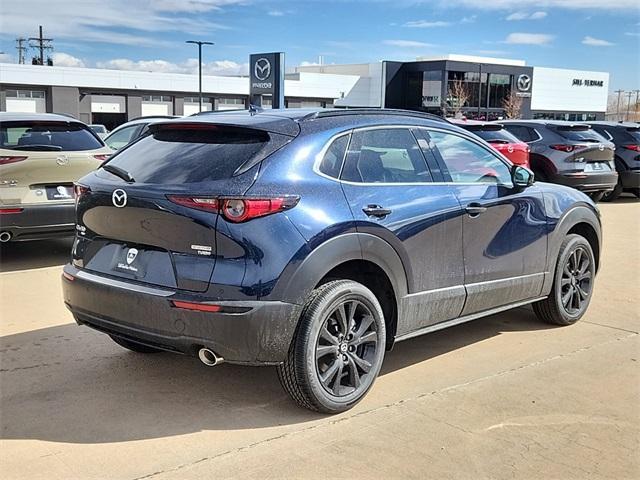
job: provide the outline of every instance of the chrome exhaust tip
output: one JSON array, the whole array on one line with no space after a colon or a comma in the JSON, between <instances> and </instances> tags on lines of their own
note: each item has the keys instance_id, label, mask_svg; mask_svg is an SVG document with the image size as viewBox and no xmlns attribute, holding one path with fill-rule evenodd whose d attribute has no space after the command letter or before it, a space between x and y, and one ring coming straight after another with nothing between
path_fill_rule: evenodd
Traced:
<instances>
[{"instance_id":1,"label":"chrome exhaust tip","mask_svg":"<svg viewBox=\"0 0 640 480\"><path fill-rule=\"evenodd\" d=\"M5 232L0 232L0 242L5 243L9 241L12 237L12 234L9 232L3 231Z\"/></svg>"},{"instance_id":2,"label":"chrome exhaust tip","mask_svg":"<svg viewBox=\"0 0 640 480\"><path fill-rule=\"evenodd\" d=\"M216 354L211 350L207 348L201 348L198 352L198 356L201 362L207 366L211 366L210 367L218 365L224 361L224 359Z\"/></svg>"}]
</instances>

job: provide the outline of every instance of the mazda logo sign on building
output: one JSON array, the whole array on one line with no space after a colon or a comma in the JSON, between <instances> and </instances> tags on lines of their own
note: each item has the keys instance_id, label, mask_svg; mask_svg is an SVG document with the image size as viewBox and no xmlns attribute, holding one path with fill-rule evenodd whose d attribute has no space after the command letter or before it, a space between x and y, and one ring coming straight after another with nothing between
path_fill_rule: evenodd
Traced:
<instances>
[{"instance_id":1,"label":"mazda logo sign on building","mask_svg":"<svg viewBox=\"0 0 640 480\"><path fill-rule=\"evenodd\" d=\"M518 90L523 91L527 91L530 89L531 85L531 79L529 75L525 74L522 74L518 76L517 80L517 84Z\"/></svg>"},{"instance_id":2,"label":"mazda logo sign on building","mask_svg":"<svg viewBox=\"0 0 640 480\"><path fill-rule=\"evenodd\" d=\"M112 202L114 206L118 208L122 208L126 206L127 202L127 194L124 190L120 189L117 189L113 191L112 196Z\"/></svg>"},{"instance_id":3,"label":"mazda logo sign on building","mask_svg":"<svg viewBox=\"0 0 640 480\"><path fill-rule=\"evenodd\" d=\"M268 59L262 57L257 60L254 65L254 75L258 80L263 81L267 80L271 74L271 64Z\"/></svg>"}]
</instances>

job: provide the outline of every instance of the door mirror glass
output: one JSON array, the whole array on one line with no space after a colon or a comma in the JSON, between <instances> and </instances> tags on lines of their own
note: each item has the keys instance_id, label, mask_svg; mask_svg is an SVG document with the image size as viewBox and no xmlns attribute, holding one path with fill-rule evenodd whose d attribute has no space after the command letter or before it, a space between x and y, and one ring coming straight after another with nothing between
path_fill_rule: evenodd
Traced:
<instances>
[{"instance_id":1,"label":"door mirror glass","mask_svg":"<svg viewBox=\"0 0 640 480\"><path fill-rule=\"evenodd\" d=\"M526 168L521 166L515 165L512 170L512 175L513 185L524 188L531 186L534 182L534 173L530 170Z\"/></svg>"}]
</instances>

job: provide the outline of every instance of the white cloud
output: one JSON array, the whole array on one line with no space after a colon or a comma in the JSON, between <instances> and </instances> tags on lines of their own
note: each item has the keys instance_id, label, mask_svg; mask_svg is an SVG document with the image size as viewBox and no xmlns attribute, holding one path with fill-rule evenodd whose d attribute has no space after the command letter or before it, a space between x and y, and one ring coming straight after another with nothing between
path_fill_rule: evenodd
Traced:
<instances>
[{"instance_id":1,"label":"white cloud","mask_svg":"<svg viewBox=\"0 0 640 480\"><path fill-rule=\"evenodd\" d=\"M432 47L435 45L431 44L417 41L407 40L385 40L382 44L393 46L404 48L425 48Z\"/></svg>"},{"instance_id":2,"label":"white cloud","mask_svg":"<svg viewBox=\"0 0 640 480\"><path fill-rule=\"evenodd\" d=\"M13 56L9 54L5 53L0 53L0 63L12 63L13 61Z\"/></svg>"},{"instance_id":3,"label":"white cloud","mask_svg":"<svg viewBox=\"0 0 640 480\"><path fill-rule=\"evenodd\" d=\"M625 35L630 36L640 36L640 32L625 32Z\"/></svg>"},{"instance_id":4,"label":"white cloud","mask_svg":"<svg viewBox=\"0 0 640 480\"><path fill-rule=\"evenodd\" d=\"M285 14L286 13L280 10L272 10L268 12L267 12L269 16L278 17L284 16Z\"/></svg>"},{"instance_id":5,"label":"white cloud","mask_svg":"<svg viewBox=\"0 0 640 480\"><path fill-rule=\"evenodd\" d=\"M416 21L410 21L403 24L404 27L415 28L425 28L442 27L446 27L452 25L452 22L440 21L433 21L420 20Z\"/></svg>"},{"instance_id":6,"label":"white cloud","mask_svg":"<svg viewBox=\"0 0 640 480\"><path fill-rule=\"evenodd\" d=\"M11 38L20 35L28 36L34 34L38 24L44 25L44 34L58 40L72 39L76 41L143 46L147 47L170 46L170 42L162 39L162 32L179 32L185 35L211 35L212 31L230 28L226 25L209 21L198 13L222 8L227 5L244 3L246 0L164 0L144 1L116 0L83 0L80 5L77 0L22 0L2 2L2 31L1 36Z\"/></svg>"},{"instance_id":7,"label":"white cloud","mask_svg":"<svg viewBox=\"0 0 640 480\"><path fill-rule=\"evenodd\" d=\"M153 60L140 60L136 61L124 58L120 58L99 62L95 65L99 68L121 70L167 73L196 74L198 71L198 60L193 58L181 63L174 63L159 59ZM204 75L222 75L231 76L248 74L248 63L239 63L228 60L220 60L209 62L203 62L202 69Z\"/></svg>"},{"instance_id":8,"label":"white cloud","mask_svg":"<svg viewBox=\"0 0 640 480\"><path fill-rule=\"evenodd\" d=\"M524 33L518 32L509 34L503 43L511 44L534 45L546 45L552 42L555 37L554 35L533 33Z\"/></svg>"},{"instance_id":9,"label":"white cloud","mask_svg":"<svg viewBox=\"0 0 640 480\"><path fill-rule=\"evenodd\" d=\"M76 57L66 53L62 52L53 52L52 59L55 66L68 67L85 67L85 63L80 59Z\"/></svg>"},{"instance_id":10,"label":"white cloud","mask_svg":"<svg viewBox=\"0 0 640 480\"><path fill-rule=\"evenodd\" d=\"M508 21L535 20L543 19L547 17L547 13L543 11L537 11L532 13L522 12L515 12L507 16L506 19Z\"/></svg>"},{"instance_id":11,"label":"white cloud","mask_svg":"<svg viewBox=\"0 0 640 480\"><path fill-rule=\"evenodd\" d=\"M503 50L477 50L477 53L484 55L505 55L509 53Z\"/></svg>"},{"instance_id":12,"label":"white cloud","mask_svg":"<svg viewBox=\"0 0 640 480\"><path fill-rule=\"evenodd\" d=\"M485 0L441 0L440 3L446 6L460 6L486 10L511 10L515 9L519 10L531 8L561 8L573 10L581 10L585 9L600 10L626 10L637 11L638 7L638 0L617 0L613 1L593 0L493 0L489 1Z\"/></svg>"},{"instance_id":13,"label":"white cloud","mask_svg":"<svg viewBox=\"0 0 640 480\"><path fill-rule=\"evenodd\" d=\"M473 23L476 21L477 17L477 15L470 15L472 16L467 16L462 18L460 22L461 23Z\"/></svg>"},{"instance_id":14,"label":"white cloud","mask_svg":"<svg viewBox=\"0 0 640 480\"><path fill-rule=\"evenodd\" d=\"M585 36L582 41L581 43L585 45L594 46L614 46L615 44L611 42L602 39L598 39L590 36Z\"/></svg>"}]
</instances>

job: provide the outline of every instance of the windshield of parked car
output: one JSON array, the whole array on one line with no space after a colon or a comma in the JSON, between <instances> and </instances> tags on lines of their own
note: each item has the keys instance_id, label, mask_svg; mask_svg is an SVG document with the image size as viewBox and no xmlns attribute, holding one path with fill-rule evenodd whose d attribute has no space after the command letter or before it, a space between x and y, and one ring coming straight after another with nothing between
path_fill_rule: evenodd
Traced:
<instances>
[{"instance_id":1,"label":"windshield of parked car","mask_svg":"<svg viewBox=\"0 0 640 480\"><path fill-rule=\"evenodd\" d=\"M569 127L560 127L556 130L561 136L567 139L572 141L585 142L602 142L606 140L596 132L587 126L571 126Z\"/></svg>"},{"instance_id":2,"label":"windshield of parked car","mask_svg":"<svg viewBox=\"0 0 640 480\"><path fill-rule=\"evenodd\" d=\"M14 122L0 122L0 148L16 150L43 151L72 151L95 150L103 147L102 143L89 130L85 125L77 123L42 121L16 121Z\"/></svg>"}]
</instances>

